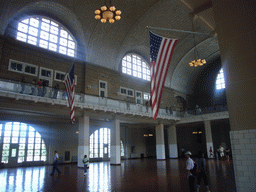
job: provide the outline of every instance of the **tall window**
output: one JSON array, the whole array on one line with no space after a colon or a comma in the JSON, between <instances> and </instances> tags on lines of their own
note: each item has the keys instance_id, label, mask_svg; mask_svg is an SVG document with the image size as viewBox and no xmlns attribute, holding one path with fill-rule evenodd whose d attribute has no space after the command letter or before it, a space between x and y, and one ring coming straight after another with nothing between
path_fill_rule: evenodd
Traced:
<instances>
[{"instance_id":1,"label":"tall window","mask_svg":"<svg viewBox=\"0 0 256 192\"><path fill-rule=\"evenodd\" d=\"M135 77L141 78L145 80L150 81L150 70L148 65L145 60L141 59L143 58L135 54L127 54L122 60L122 73L123 73L134 76Z\"/></svg>"},{"instance_id":2,"label":"tall window","mask_svg":"<svg viewBox=\"0 0 256 192\"><path fill-rule=\"evenodd\" d=\"M222 67L217 77L216 82L216 89L218 90L226 88L225 87L225 83L223 70Z\"/></svg>"},{"instance_id":3,"label":"tall window","mask_svg":"<svg viewBox=\"0 0 256 192\"><path fill-rule=\"evenodd\" d=\"M100 128L99 130L93 131L95 132L90 135L90 142L89 157L92 158L110 158L110 154L111 142L110 129L108 128ZM124 148L122 140L120 143L121 149L121 156L124 156Z\"/></svg>"},{"instance_id":4,"label":"tall window","mask_svg":"<svg viewBox=\"0 0 256 192\"><path fill-rule=\"evenodd\" d=\"M17 40L19 40L30 44L50 50L56 52L73 57L75 56L76 47L76 43L73 37L68 30L63 27L62 25L57 22L45 17L37 16L32 16L30 17L22 20L18 22L17 31Z\"/></svg>"},{"instance_id":5,"label":"tall window","mask_svg":"<svg viewBox=\"0 0 256 192\"><path fill-rule=\"evenodd\" d=\"M39 133L32 127L26 124L18 122L9 122L0 124L0 149L2 153L1 162L7 164L10 162L15 163L29 162L36 161L46 161L47 155L46 147L44 141Z\"/></svg>"}]
</instances>

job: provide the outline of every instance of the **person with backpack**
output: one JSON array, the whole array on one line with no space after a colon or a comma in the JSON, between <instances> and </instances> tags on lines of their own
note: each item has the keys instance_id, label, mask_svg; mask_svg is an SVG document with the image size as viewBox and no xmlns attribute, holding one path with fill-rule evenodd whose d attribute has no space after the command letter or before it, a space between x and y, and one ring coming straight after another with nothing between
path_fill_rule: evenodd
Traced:
<instances>
[{"instance_id":1,"label":"person with backpack","mask_svg":"<svg viewBox=\"0 0 256 192\"><path fill-rule=\"evenodd\" d=\"M87 170L89 163L89 158L88 160L87 155L84 155L84 157L82 161L84 164L84 176L87 175Z\"/></svg>"},{"instance_id":2,"label":"person with backpack","mask_svg":"<svg viewBox=\"0 0 256 192\"><path fill-rule=\"evenodd\" d=\"M199 192L200 188L201 181L203 178L204 182L205 187L206 185L207 192L210 192L208 183L208 179L206 173L206 165L204 155L205 154L200 151L198 154L197 165L199 172L197 176L197 192Z\"/></svg>"},{"instance_id":3,"label":"person with backpack","mask_svg":"<svg viewBox=\"0 0 256 192\"><path fill-rule=\"evenodd\" d=\"M189 151L188 150L185 154L186 158L187 158L186 165L187 175L189 186L190 192L194 192L195 190L195 186L196 170L196 164L191 158L192 153Z\"/></svg>"}]
</instances>

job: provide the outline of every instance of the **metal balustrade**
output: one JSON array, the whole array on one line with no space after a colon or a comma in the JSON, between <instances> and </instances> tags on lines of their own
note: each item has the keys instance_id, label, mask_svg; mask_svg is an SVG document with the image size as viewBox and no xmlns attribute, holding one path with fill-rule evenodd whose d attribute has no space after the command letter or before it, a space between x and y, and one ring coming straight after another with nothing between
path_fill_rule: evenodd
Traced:
<instances>
[{"instance_id":1,"label":"metal balustrade","mask_svg":"<svg viewBox=\"0 0 256 192\"><path fill-rule=\"evenodd\" d=\"M40 90L34 85L26 83L22 84L21 82L17 82L9 80L0 80L0 96L5 97L9 97L14 98L17 100L21 99L30 101L39 102L49 103L61 105L68 105L67 98L65 90L59 90L56 98L53 98L54 94L54 88L50 87L45 87L44 94L40 94L43 92L43 88ZM150 106L148 106L148 111L146 106L140 104L130 103L130 108L128 111L126 101L97 96L95 95L84 94L80 93L81 94L75 94L75 107L78 107L82 109L85 108L101 110L107 112L113 112L125 114L130 114L151 117L152 119L152 110ZM159 109L158 118L162 119L173 120L180 120L180 112L174 111L172 115L164 109ZM34 94L32 94L32 87L36 88ZM22 94L22 86L24 86L24 90Z\"/></svg>"}]
</instances>

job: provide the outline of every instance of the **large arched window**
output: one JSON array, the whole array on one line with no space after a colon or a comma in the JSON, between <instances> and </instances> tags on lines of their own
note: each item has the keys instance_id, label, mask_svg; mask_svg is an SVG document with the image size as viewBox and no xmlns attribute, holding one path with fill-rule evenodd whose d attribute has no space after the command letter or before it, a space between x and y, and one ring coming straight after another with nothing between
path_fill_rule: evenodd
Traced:
<instances>
[{"instance_id":1,"label":"large arched window","mask_svg":"<svg viewBox=\"0 0 256 192\"><path fill-rule=\"evenodd\" d=\"M143 58L138 55L134 54L127 54L122 60L122 73L123 73L134 76L135 77L141 78L145 80L150 81L150 71L149 67L147 63Z\"/></svg>"},{"instance_id":2,"label":"large arched window","mask_svg":"<svg viewBox=\"0 0 256 192\"><path fill-rule=\"evenodd\" d=\"M37 161L46 161L47 157L47 153L46 148L44 141L41 136L33 127L23 123L17 122L9 122L5 123L0 123L0 146L1 154L1 162L6 164L10 163L14 164L17 163Z\"/></svg>"},{"instance_id":3,"label":"large arched window","mask_svg":"<svg viewBox=\"0 0 256 192\"><path fill-rule=\"evenodd\" d=\"M90 142L89 157L92 158L101 158L106 159L110 158L110 152L111 140L110 129L108 128L100 128L99 130L93 131L95 132L90 135ZM124 156L124 148L123 143L124 142L120 141L121 151L121 156Z\"/></svg>"},{"instance_id":4,"label":"large arched window","mask_svg":"<svg viewBox=\"0 0 256 192\"><path fill-rule=\"evenodd\" d=\"M76 43L74 38L69 31L60 24L57 22L48 18L39 16L30 16L32 17L25 18L19 21L18 23L17 30L17 34L16 39L39 47L40 47L56 52L73 57L75 56L76 48Z\"/></svg>"},{"instance_id":5,"label":"large arched window","mask_svg":"<svg viewBox=\"0 0 256 192\"><path fill-rule=\"evenodd\" d=\"M223 70L221 67L221 70L220 70L216 80L216 89L218 90L226 88L225 87L225 83Z\"/></svg>"}]
</instances>

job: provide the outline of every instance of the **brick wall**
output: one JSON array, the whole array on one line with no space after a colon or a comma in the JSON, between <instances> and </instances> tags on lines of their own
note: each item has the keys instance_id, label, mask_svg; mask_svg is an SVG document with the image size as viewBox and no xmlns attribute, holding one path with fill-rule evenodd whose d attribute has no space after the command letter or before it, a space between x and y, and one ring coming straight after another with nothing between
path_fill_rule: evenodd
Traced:
<instances>
[{"instance_id":1,"label":"brick wall","mask_svg":"<svg viewBox=\"0 0 256 192\"><path fill-rule=\"evenodd\" d=\"M256 130L244 130L242 131L231 131L230 133L232 152L233 150L233 158L235 174L237 191L240 192L249 192L256 191L256 167L255 162L256 156L255 151L256 153Z\"/></svg>"}]
</instances>

